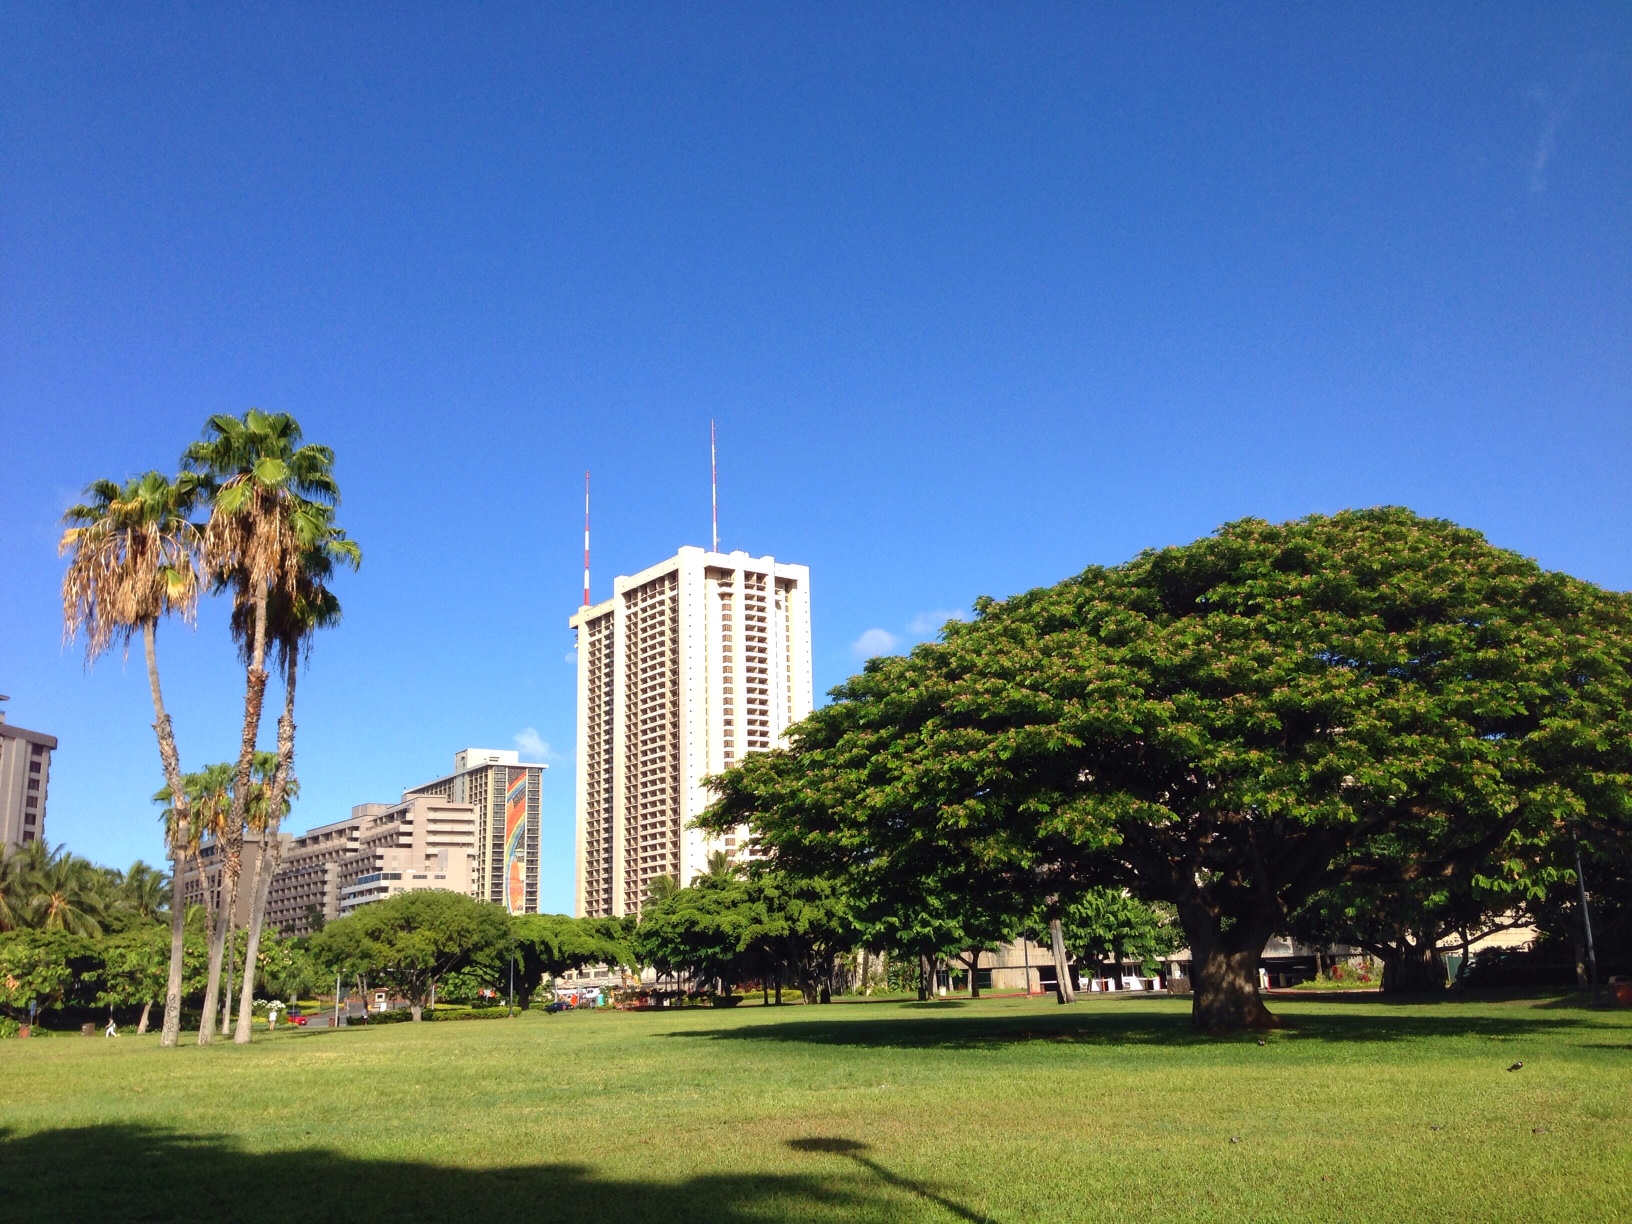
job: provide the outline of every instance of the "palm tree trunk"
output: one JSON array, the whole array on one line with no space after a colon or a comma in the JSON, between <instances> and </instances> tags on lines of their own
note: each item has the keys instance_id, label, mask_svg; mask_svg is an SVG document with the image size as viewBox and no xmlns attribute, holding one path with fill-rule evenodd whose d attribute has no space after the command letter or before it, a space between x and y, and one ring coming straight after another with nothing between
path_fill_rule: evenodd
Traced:
<instances>
[{"instance_id":1,"label":"palm tree trunk","mask_svg":"<svg viewBox=\"0 0 1632 1224\"><path fill-rule=\"evenodd\" d=\"M255 625L251 657L246 676L245 712L232 801L226 832L229 837L245 825L255 747L258 735L267 677L264 667L268 592L266 582L262 581L257 592L255 607ZM205 999L205 1020L200 1029L199 1044L209 1044L215 1009L219 999L225 934L230 923L231 903L224 886L222 907L218 913Z\"/></svg>"},{"instance_id":2,"label":"palm tree trunk","mask_svg":"<svg viewBox=\"0 0 1632 1224\"><path fill-rule=\"evenodd\" d=\"M143 624L143 643L155 715L155 728L165 781L171 792L174 817L170 850L172 869L171 891L172 931L161 1046L174 1048L179 1042L184 961L184 931L185 907L181 898L181 886L189 835L189 810L172 725L164 704L156 657L156 623L150 620Z\"/></svg>"},{"instance_id":3,"label":"palm tree trunk","mask_svg":"<svg viewBox=\"0 0 1632 1224\"><path fill-rule=\"evenodd\" d=\"M230 1026L234 969L236 949L235 944L235 932L229 922L225 963L226 985L222 1002L222 1016L220 1030L222 1037L226 1036Z\"/></svg>"},{"instance_id":4,"label":"palm tree trunk","mask_svg":"<svg viewBox=\"0 0 1632 1224\"><path fill-rule=\"evenodd\" d=\"M1075 992L1071 982L1067 951L1064 943L1062 921L1058 918L1052 918L1049 923L1051 946L1057 977L1057 999L1060 1004L1070 1004L1075 1002Z\"/></svg>"},{"instance_id":5,"label":"palm tree trunk","mask_svg":"<svg viewBox=\"0 0 1632 1224\"><path fill-rule=\"evenodd\" d=\"M299 652L291 643L285 662L285 707L278 726L278 758L269 790L266 825L252 895L244 975L234 1043L247 1044L251 1039L251 1017L254 977L253 967L256 963L271 881L281 857L281 843L278 836L294 751L295 727L293 719Z\"/></svg>"},{"instance_id":6,"label":"palm tree trunk","mask_svg":"<svg viewBox=\"0 0 1632 1224\"><path fill-rule=\"evenodd\" d=\"M209 954L209 968L198 1039L200 1045L210 1044L215 1034L220 996L221 978L224 966L226 942L234 901L234 886L223 850L220 872L220 896L216 904L211 931Z\"/></svg>"}]
</instances>

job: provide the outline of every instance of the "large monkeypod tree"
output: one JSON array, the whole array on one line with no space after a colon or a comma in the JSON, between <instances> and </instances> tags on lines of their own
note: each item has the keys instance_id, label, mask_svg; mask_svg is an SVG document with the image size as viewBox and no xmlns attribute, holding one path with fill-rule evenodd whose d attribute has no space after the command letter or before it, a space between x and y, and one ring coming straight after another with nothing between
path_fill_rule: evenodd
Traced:
<instances>
[{"instance_id":1,"label":"large monkeypod tree","mask_svg":"<svg viewBox=\"0 0 1632 1224\"><path fill-rule=\"evenodd\" d=\"M980 600L975 618L906 656L876 660L790 733L786 748L752 756L719 780L712 822L751 821L765 851L788 871L861 872L878 859L957 860L1044 906L1085 886L1119 887L1174 907L1192 955L1193 1025L1208 1032L1277 1025L1257 991L1262 947L1312 895L1345 882L1461 873L1497 857L1515 840L1532 845L1584 820L1625 826L1632 775L1632 613L1628 597L1549 571L1454 524L1386 507L1277 524L1245 519L1191 544L1156 551L1003 601ZM1366 852L1386 836L1422 849L1406 856Z\"/></svg>"}]
</instances>

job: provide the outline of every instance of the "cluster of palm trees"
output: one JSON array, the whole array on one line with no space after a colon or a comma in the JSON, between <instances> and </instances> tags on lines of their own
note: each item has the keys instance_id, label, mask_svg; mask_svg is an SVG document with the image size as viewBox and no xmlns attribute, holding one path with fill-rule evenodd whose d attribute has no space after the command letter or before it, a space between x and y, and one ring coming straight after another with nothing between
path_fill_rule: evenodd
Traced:
<instances>
[{"instance_id":1,"label":"cluster of palm trees","mask_svg":"<svg viewBox=\"0 0 1632 1224\"><path fill-rule=\"evenodd\" d=\"M237 924L237 891L242 878L243 853L247 833L255 833L261 845L250 887L250 898L261 897L262 880L269 882L276 839L266 837L288 812L299 789L298 781L286 773L278 821L272 819L271 792L278 773L279 754L256 750L252 765L250 787L241 826L230 823L237 774L232 762L217 763L182 775L182 789L189 818L184 827L178 820L176 799L167 785L152 797L162 805L167 845L175 845L178 837L186 838L185 857L202 865L202 853L206 838L218 852L218 887L211 888L200 870L202 903L191 908L201 909L213 942L218 927L224 930L226 998L206 999L200 1026L211 1024L219 1004L221 1035L235 1033L232 991ZM253 965L259 952L260 926L255 927L255 947L244 961L244 992L238 1002L247 1008L253 983Z\"/></svg>"},{"instance_id":2,"label":"cluster of palm trees","mask_svg":"<svg viewBox=\"0 0 1632 1224\"><path fill-rule=\"evenodd\" d=\"M31 929L63 931L92 938L132 921L149 921L159 918L170 903L170 883L163 872L139 860L126 871L106 868L40 841L33 841L0 858L0 932Z\"/></svg>"},{"instance_id":3,"label":"cluster of palm trees","mask_svg":"<svg viewBox=\"0 0 1632 1224\"><path fill-rule=\"evenodd\" d=\"M86 487L87 501L66 511L61 551L70 557L63 585L65 635L85 637L87 666L114 646L142 639L155 715L155 730L163 775L167 848L178 881L206 836L220 849L225 870L211 920L209 966L199 1044L213 1040L226 945L237 906L244 830L258 827L274 859L262 854L251 886L246 965L255 964L278 842L277 830L293 793L295 679L316 630L337 623L341 609L328 585L338 565L359 566L362 552L335 521L339 497L331 448L305 443L294 417L251 409L242 416L212 415L201 439L185 449L176 478L153 470L123 484L103 479ZM173 614L191 624L202 588L232 599L231 631L247 673L239 756L226 773L185 774L159 679L155 635L160 621ZM161 1045L179 1044L186 906L172 906L171 951ZM276 752L256 758L268 677L268 661L277 666L284 682L284 707L277 726ZM249 1042L253 972L244 975L233 1040Z\"/></svg>"}]
</instances>

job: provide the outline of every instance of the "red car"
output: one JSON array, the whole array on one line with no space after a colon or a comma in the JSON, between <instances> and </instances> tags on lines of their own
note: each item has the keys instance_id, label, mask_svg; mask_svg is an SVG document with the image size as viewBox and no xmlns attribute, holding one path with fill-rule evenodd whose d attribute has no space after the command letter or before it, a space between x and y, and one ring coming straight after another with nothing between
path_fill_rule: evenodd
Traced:
<instances>
[{"instance_id":1,"label":"red car","mask_svg":"<svg viewBox=\"0 0 1632 1224\"><path fill-rule=\"evenodd\" d=\"M308 1018L298 1009L289 1009L286 1013L284 1018L286 1023L298 1026L305 1026L308 1022Z\"/></svg>"}]
</instances>

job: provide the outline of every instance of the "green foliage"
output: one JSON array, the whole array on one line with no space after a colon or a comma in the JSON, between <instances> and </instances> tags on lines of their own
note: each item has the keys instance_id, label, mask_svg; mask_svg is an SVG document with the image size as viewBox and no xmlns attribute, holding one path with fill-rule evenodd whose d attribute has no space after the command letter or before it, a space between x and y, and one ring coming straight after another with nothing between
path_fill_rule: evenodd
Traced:
<instances>
[{"instance_id":1,"label":"green foliage","mask_svg":"<svg viewBox=\"0 0 1632 1224\"><path fill-rule=\"evenodd\" d=\"M906 656L877 659L790 733L788 748L750 756L720 780L710 828L750 823L780 868L805 876L856 881L937 875L1030 912L1095 885L1174 905L1197 963L1196 1022L1208 1028L1261 1022L1263 1012L1250 985L1264 941L1314 894L1343 881L1451 872L1492 880L1569 825L1627 828L1632 802L1632 601L1491 546L1476 532L1389 507L1279 524L1243 519L1210 537L1001 601L981 599L976 618Z\"/></svg>"},{"instance_id":2,"label":"green foliage","mask_svg":"<svg viewBox=\"0 0 1632 1224\"><path fill-rule=\"evenodd\" d=\"M170 896L166 874L139 861L126 872L100 867L67 851L65 847L50 848L45 842L33 841L0 858L0 931L23 929L62 930L92 937L164 917Z\"/></svg>"},{"instance_id":3,"label":"green foliage","mask_svg":"<svg viewBox=\"0 0 1632 1224\"><path fill-rule=\"evenodd\" d=\"M724 989L745 978L785 974L813 1002L822 996L838 955L856 942L859 933L849 919L847 905L829 884L819 880L799 881L773 871L756 870L745 875L724 869L697 876L690 887L677 890L643 909L632 945L640 960L664 973L683 973L697 981L718 983Z\"/></svg>"},{"instance_id":4,"label":"green foliage","mask_svg":"<svg viewBox=\"0 0 1632 1224\"><path fill-rule=\"evenodd\" d=\"M703 876L690 887L677 889L656 903L643 908L634 939L634 951L641 962L663 973L684 973L701 980L718 981L729 987L741 956L748 947L757 917L746 881L736 877L714 878Z\"/></svg>"},{"instance_id":5,"label":"green foliage","mask_svg":"<svg viewBox=\"0 0 1632 1224\"><path fill-rule=\"evenodd\" d=\"M1183 936L1170 905L1145 903L1119 889L1090 888L1063 907L1061 916L1066 947L1084 954L1093 962L1138 963L1149 972L1182 946ZM1036 925L1034 936L1043 941L1045 922Z\"/></svg>"},{"instance_id":6,"label":"green foliage","mask_svg":"<svg viewBox=\"0 0 1632 1224\"><path fill-rule=\"evenodd\" d=\"M58 1007L78 990L95 981L98 967L97 941L77 933L59 929L16 930L0 937L0 1009L18 1019L26 1017L31 1002L43 1010Z\"/></svg>"},{"instance_id":7,"label":"green foliage","mask_svg":"<svg viewBox=\"0 0 1632 1224\"><path fill-rule=\"evenodd\" d=\"M574 918L561 915L519 915L511 918L511 930L516 962L517 993L525 1008L545 975L553 976L594 965L634 965L636 956L630 946L628 926L619 918Z\"/></svg>"},{"instance_id":8,"label":"green foliage","mask_svg":"<svg viewBox=\"0 0 1632 1224\"><path fill-rule=\"evenodd\" d=\"M0 1011L26 1018L29 1002L36 1002L41 1012L80 1009L130 1010L163 1000L170 949L169 928L155 922L131 924L114 933L93 937L60 930L19 930L0 935ZM207 945L200 933L189 933L184 944L183 996L195 996L203 990L208 958Z\"/></svg>"},{"instance_id":9,"label":"green foliage","mask_svg":"<svg viewBox=\"0 0 1632 1224\"><path fill-rule=\"evenodd\" d=\"M327 971L363 977L392 989L408 999L416 1016L429 998L433 985L452 972L478 965L497 966L503 963L510 946L509 918L500 907L451 892L416 889L362 907L349 916L328 924L308 941L311 953Z\"/></svg>"}]
</instances>

